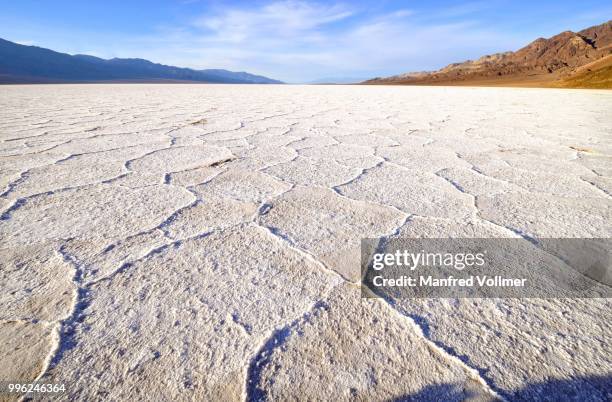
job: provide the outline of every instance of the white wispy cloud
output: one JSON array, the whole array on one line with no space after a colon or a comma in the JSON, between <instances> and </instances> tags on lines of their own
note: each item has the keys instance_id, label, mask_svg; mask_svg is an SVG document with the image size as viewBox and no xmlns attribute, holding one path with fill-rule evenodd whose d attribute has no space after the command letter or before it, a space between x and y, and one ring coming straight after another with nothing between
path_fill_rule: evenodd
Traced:
<instances>
[{"instance_id":1,"label":"white wispy cloud","mask_svg":"<svg viewBox=\"0 0 612 402\"><path fill-rule=\"evenodd\" d=\"M15 43L27 46L32 46L37 44L37 42L32 40L16 40Z\"/></svg>"},{"instance_id":2,"label":"white wispy cloud","mask_svg":"<svg viewBox=\"0 0 612 402\"><path fill-rule=\"evenodd\" d=\"M270 3L259 8L249 9L226 8L220 9L216 15L202 17L194 21L195 26L201 28L211 35L205 39L213 41L236 43L243 43L247 41L260 40L266 42L292 39L305 34L310 38L319 27L350 17L354 12L343 4L324 4L290 0Z\"/></svg>"}]
</instances>

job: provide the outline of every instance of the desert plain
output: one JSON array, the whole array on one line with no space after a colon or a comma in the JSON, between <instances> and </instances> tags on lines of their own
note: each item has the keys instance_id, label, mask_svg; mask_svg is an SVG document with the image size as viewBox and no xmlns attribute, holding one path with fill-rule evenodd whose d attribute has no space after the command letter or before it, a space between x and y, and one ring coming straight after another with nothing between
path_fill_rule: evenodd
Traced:
<instances>
[{"instance_id":1,"label":"desert plain","mask_svg":"<svg viewBox=\"0 0 612 402\"><path fill-rule=\"evenodd\" d=\"M65 383L66 393L52 397L62 400L534 400L610 400L612 396L612 301L608 299L363 299L360 292L359 243L364 237L515 237L529 240L548 237L611 237L612 225L612 91L589 90L446 87L175 85L110 84L2 86L0 95L0 381Z\"/></svg>"}]
</instances>

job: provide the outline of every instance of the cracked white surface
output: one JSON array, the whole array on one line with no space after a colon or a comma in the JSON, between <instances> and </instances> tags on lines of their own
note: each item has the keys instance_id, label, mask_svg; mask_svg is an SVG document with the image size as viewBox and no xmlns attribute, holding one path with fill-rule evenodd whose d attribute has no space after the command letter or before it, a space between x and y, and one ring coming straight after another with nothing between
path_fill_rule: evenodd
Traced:
<instances>
[{"instance_id":1,"label":"cracked white surface","mask_svg":"<svg viewBox=\"0 0 612 402\"><path fill-rule=\"evenodd\" d=\"M609 237L612 233L612 93L599 91L463 88L322 86L131 85L4 86L0 92L0 276L2 283L0 330L3 379L65 381L69 391L65 399L100 399L233 400L288 399L383 400L405 397L429 400L493 399L497 394L511 400L566 395L570 386L578 399L609 400L612 357L608 343L612 334L610 300L404 300L393 303L359 298L359 239L378 236L449 237Z\"/></svg>"},{"instance_id":2,"label":"cracked white surface","mask_svg":"<svg viewBox=\"0 0 612 402\"><path fill-rule=\"evenodd\" d=\"M350 199L339 195L330 189L310 188L299 186L284 194L271 202L269 211L260 218L261 224L267 227L290 243L311 254L325 265L347 279L358 282L360 275L360 238L365 237L378 237L390 233L406 219L406 215L393 208Z\"/></svg>"}]
</instances>

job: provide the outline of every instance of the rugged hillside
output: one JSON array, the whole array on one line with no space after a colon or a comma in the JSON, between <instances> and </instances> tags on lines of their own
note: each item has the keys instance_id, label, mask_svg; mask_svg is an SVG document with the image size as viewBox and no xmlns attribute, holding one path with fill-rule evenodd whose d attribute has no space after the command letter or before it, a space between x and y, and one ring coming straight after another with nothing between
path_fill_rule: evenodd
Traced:
<instances>
[{"instance_id":1,"label":"rugged hillside","mask_svg":"<svg viewBox=\"0 0 612 402\"><path fill-rule=\"evenodd\" d=\"M433 84L456 85L503 85L589 87L612 88L610 75L612 55L612 20L603 24L586 29L577 33L566 31L547 39L539 38L516 52L507 52L484 56L474 61L470 60L460 63L453 63L437 71L431 72L408 73L385 78L377 78L365 82L369 84L417 84L429 85Z\"/></svg>"},{"instance_id":2,"label":"rugged hillside","mask_svg":"<svg viewBox=\"0 0 612 402\"><path fill-rule=\"evenodd\" d=\"M108 60L86 55L71 55L33 46L26 46L0 39L0 83L78 82L115 81L188 81L218 83L281 83L266 77L246 73L215 69L209 70L196 70L158 64L142 59L122 59L116 58Z\"/></svg>"}]
</instances>

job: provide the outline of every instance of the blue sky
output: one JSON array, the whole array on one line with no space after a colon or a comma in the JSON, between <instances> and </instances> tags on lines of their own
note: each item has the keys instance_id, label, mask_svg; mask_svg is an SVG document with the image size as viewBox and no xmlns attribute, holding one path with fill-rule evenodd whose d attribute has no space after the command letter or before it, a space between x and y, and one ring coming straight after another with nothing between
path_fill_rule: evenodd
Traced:
<instances>
[{"instance_id":1,"label":"blue sky","mask_svg":"<svg viewBox=\"0 0 612 402\"><path fill-rule=\"evenodd\" d=\"M95 1L73 0L3 1L0 17L0 38L74 54L81 53L105 57L139 57L166 64L196 68L222 68L252 72L291 82L306 82L326 77L348 77L363 78L439 68L449 63L478 57L484 54L518 49L537 37L547 37L565 30L578 30L606 21L612 17L612 7L609 1L588 0L526 1L522 0L458 1L336 1L281 0L277 1L117 0Z\"/></svg>"}]
</instances>

